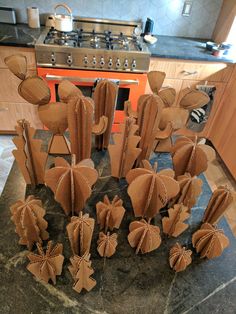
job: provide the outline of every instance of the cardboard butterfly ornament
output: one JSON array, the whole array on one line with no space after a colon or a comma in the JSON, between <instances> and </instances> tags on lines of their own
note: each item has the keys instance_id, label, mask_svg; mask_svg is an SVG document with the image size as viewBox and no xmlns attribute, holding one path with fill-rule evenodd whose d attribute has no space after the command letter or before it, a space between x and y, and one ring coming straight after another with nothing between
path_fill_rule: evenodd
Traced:
<instances>
[{"instance_id":1,"label":"cardboard butterfly ornament","mask_svg":"<svg viewBox=\"0 0 236 314\"><path fill-rule=\"evenodd\" d=\"M87 199L91 196L91 189L93 185L97 180L98 174L94 167L92 160L86 159L75 165L75 157L76 156L72 155L72 161L71 165L64 159L58 156L55 160L55 167L46 171L45 178L45 182L51 189L54 193L55 200L59 202L67 215L76 213L78 214L83 208Z\"/></svg>"},{"instance_id":2,"label":"cardboard butterfly ornament","mask_svg":"<svg viewBox=\"0 0 236 314\"><path fill-rule=\"evenodd\" d=\"M177 195L179 191L179 184L174 178L174 172L170 169L166 169L161 171L157 173L157 164L156 162L153 169L151 165L146 159L143 163L144 168L138 168L130 170L127 175L126 179L129 184L128 193L131 199L134 211L135 217L141 217L152 218L166 205L169 200Z\"/></svg>"}]
</instances>

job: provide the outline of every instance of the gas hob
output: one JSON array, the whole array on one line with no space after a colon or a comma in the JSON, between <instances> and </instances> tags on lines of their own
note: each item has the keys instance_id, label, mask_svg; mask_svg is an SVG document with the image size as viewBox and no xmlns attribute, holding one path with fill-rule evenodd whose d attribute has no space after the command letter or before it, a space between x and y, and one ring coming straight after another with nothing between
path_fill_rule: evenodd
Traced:
<instances>
[{"instance_id":1,"label":"gas hob","mask_svg":"<svg viewBox=\"0 0 236 314\"><path fill-rule=\"evenodd\" d=\"M72 32L60 32L52 28L46 28L42 33L35 46L37 66L42 67L69 68L74 69L128 72L136 72L143 73L148 71L150 59L150 52L140 36L141 30L141 24L136 22L127 22L108 20L87 19L83 18L74 21L74 28Z\"/></svg>"}]
</instances>

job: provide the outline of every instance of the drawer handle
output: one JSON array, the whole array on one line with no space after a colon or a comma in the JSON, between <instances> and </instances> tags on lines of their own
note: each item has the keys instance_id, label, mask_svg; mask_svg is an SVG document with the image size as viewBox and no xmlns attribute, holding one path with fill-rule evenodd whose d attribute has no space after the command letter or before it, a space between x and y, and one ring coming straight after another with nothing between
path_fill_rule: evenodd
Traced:
<instances>
[{"instance_id":1,"label":"drawer handle","mask_svg":"<svg viewBox=\"0 0 236 314\"><path fill-rule=\"evenodd\" d=\"M187 76L188 75L193 75L198 74L198 71L194 70L196 71L189 71L183 70L182 73Z\"/></svg>"}]
</instances>

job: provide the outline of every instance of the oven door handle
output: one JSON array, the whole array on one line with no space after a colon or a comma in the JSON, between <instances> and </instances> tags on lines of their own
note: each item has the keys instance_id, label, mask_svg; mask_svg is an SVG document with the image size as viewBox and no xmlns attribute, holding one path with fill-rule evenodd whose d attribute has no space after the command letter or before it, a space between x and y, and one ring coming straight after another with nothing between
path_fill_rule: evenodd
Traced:
<instances>
[{"instance_id":1,"label":"oven door handle","mask_svg":"<svg viewBox=\"0 0 236 314\"><path fill-rule=\"evenodd\" d=\"M88 83L93 83L102 78L82 78L70 76L61 76L46 74L47 75L45 77L47 81L57 81L68 80L73 82ZM120 85L139 85L139 80L129 80L109 79L108 77L108 80L110 80Z\"/></svg>"}]
</instances>

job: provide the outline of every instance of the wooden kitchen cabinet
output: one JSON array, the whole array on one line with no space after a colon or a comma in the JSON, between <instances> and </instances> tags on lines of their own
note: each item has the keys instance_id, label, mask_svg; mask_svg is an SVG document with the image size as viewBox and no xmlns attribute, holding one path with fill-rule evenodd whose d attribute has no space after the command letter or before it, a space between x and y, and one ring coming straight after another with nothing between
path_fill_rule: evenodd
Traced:
<instances>
[{"instance_id":1,"label":"wooden kitchen cabinet","mask_svg":"<svg viewBox=\"0 0 236 314\"><path fill-rule=\"evenodd\" d=\"M28 68L28 75L36 75L36 66L34 49L28 48L14 47L10 47L0 46L0 110L0 133L15 133L15 127L17 120L24 118L28 120L34 128L42 128L42 124L38 118L37 107L33 105L26 102L18 93L18 86L20 83L22 81L9 71L4 62L4 58L13 54L20 53L26 56L27 60Z\"/></svg>"}]
</instances>

